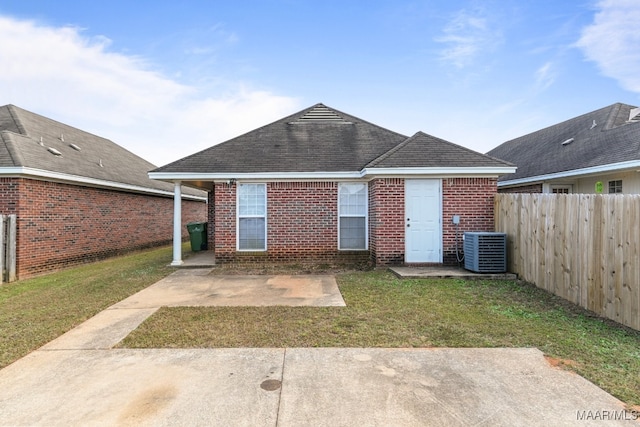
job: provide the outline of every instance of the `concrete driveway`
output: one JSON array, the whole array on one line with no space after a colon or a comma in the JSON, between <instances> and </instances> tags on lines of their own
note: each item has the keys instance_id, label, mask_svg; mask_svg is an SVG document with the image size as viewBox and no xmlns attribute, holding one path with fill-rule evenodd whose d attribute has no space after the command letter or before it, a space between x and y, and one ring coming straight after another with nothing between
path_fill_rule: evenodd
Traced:
<instances>
[{"instance_id":1,"label":"concrete driveway","mask_svg":"<svg viewBox=\"0 0 640 427\"><path fill-rule=\"evenodd\" d=\"M626 411L622 403L581 377L551 366L538 349L414 349L336 348L198 349L115 349L111 348L157 309L158 305L193 304L195 294L208 301L237 301L225 280L217 289L208 270L181 270L143 291L111 307L71 331L0 371L0 426L29 425L135 425L314 426L453 426L484 425L488 426L637 425L637 413ZM282 290L280 278L273 289L283 297L276 302L313 305L309 294L303 292L305 282L315 291L316 301L338 301L318 289L333 289L331 285L319 285L317 276L292 276L298 284L295 291ZM269 279L247 276L247 284L261 279L265 286Z\"/></svg>"}]
</instances>

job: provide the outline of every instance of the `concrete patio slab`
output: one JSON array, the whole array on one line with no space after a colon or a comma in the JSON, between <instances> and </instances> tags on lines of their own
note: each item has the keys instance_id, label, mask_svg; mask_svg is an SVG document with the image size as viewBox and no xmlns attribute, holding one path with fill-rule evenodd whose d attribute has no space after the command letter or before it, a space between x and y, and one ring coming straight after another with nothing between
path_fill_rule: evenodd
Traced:
<instances>
[{"instance_id":1,"label":"concrete patio slab","mask_svg":"<svg viewBox=\"0 0 640 427\"><path fill-rule=\"evenodd\" d=\"M456 278L468 280L473 279L500 280L516 280L518 275L511 273L478 273L467 270L460 267L450 266L440 266L410 267L401 266L388 268L399 278L407 279L412 278Z\"/></svg>"},{"instance_id":2,"label":"concrete patio slab","mask_svg":"<svg viewBox=\"0 0 640 427\"><path fill-rule=\"evenodd\" d=\"M209 426L213 425L276 426L280 394L260 388L263 382L273 379L279 382L282 377L283 351L263 349L201 350L111 350L37 351L0 371L0 426Z\"/></svg>"},{"instance_id":3,"label":"concrete patio slab","mask_svg":"<svg viewBox=\"0 0 640 427\"><path fill-rule=\"evenodd\" d=\"M0 426L33 425L49 426L98 425L279 426L460 426L475 425L498 426L591 426L603 424L603 418L595 419L589 413L607 413L606 426L634 426L634 412L625 411L622 403L579 376L548 365L539 349L383 349L361 348L298 348L293 349L155 349L79 350L37 351L0 371Z\"/></svg>"},{"instance_id":4,"label":"concrete patio slab","mask_svg":"<svg viewBox=\"0 0 640 427\"><path fill-rule=\"evenodd\" d=\"M156 283L113 306L118 309L147 308L166 306L270 306L275 305L298 306L346 306L333 275L223 275L211 274L212 269L186 269L177 271Z\"/></svg>"},{"instance_id":5,"label":"concrete patio slab","mask_svg":"<svg viewBox=\"0 0 640 427\"><path fill-rule=\"evenodd\" d=\"M600 425L600 421L578 419L584 410L606 410L631 418L635 417L632 412L625 412L623 404L580 376L550 366L539 350L528 348L496 349L452 349L444 348L422 349L288 349L278 421L282 426L305 425L348 426L355 425L392 426L529 426ZM617 425L630 425L627 421Z\"/></svg>"}]
</instances>

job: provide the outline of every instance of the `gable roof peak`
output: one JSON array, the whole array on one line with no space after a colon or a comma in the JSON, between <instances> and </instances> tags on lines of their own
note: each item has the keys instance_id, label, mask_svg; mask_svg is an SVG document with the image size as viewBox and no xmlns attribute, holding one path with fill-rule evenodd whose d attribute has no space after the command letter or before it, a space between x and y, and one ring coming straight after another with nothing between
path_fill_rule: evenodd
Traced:
<instances>
[{"instance_id":1,"label":"gable roof peak","mask_svg":"<svg viewBox=\"0 0 640 427\"><path fill-rule=\"evenodd\" d=\"M353 123L345 119L343 115L321 103L319 103L306 110L305 110L303 114L288 124L317 123L319 122L324 123L332 123L353 124Z\"/></svg>"}]
</instances>

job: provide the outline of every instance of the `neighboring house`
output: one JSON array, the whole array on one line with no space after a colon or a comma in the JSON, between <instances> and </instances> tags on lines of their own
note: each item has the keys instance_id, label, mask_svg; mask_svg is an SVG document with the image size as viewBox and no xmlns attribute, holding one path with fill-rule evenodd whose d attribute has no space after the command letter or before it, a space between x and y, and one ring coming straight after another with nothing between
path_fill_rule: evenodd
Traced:
<instances>
[{"instance_id":1,"label":"neighboring house","mask_svg":"<svg viewBox=\"0 0 640 427\"><path fill-rule=\"evenodd\" d=\"M21 278L137 249L170 242L174 236L171 211L175 191L172 185L149 179L147 172L157 167L108 140L88 133L11 105L0 107L0 214L17 214L17 276ZM206 220L206 193L199 190L187 190L183 202L183 220Z\"/></svg>"},{"instance_id":2,"label":"neighboring house","mask_svg":"<svg viewBox=\"0 0 640 427\"><path fill-rule=\"evenodd\" d=\"M617 103L515 139L505 142L486 154L517 165L517 173L499 178L498 187L500 192L549 193L640 193L640 108L625 104Z\"/></svg>"},{"instance_id":3,"label":"neighboring house","mask_svg":"<svg viewBox=\"0 0 640 427\"><path fill-rule=\"evenodd\" d=\"M288 262L323 262L372 261L377 265L412 263L456 263L456 243L461 244L461 231L494 231L493 209L497 178L503 174L515 172L513 165L420 132L408 137L367 122L319 103L300 112L152 171L149 176L155 179L192 185L209 191L209 248L214 249L216 261L225 262L279 261ZM178 237L174 239L174 265L181 264ZM458 230L452 221L453 215L460 215Z\"/></svg>"}]
</instances>

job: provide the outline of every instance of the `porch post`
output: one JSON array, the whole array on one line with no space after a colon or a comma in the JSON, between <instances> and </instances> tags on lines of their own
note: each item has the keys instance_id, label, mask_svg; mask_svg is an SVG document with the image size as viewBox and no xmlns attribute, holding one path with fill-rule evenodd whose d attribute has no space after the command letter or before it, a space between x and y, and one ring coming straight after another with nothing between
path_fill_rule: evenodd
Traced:
<instances>
[{"instance_id":1,"label":"porch post","mask_svg":"<svg viewBox=\"0 0 640 427\"><path fill-rule=\"evenodd\" d=\"M174 181L174 197L173 242L173 260L171 264L173 266L178 266L183 264L181 257L182 234L181 226L182 222L181 217L181 181Z\"/></svg>"}]
</instances>

